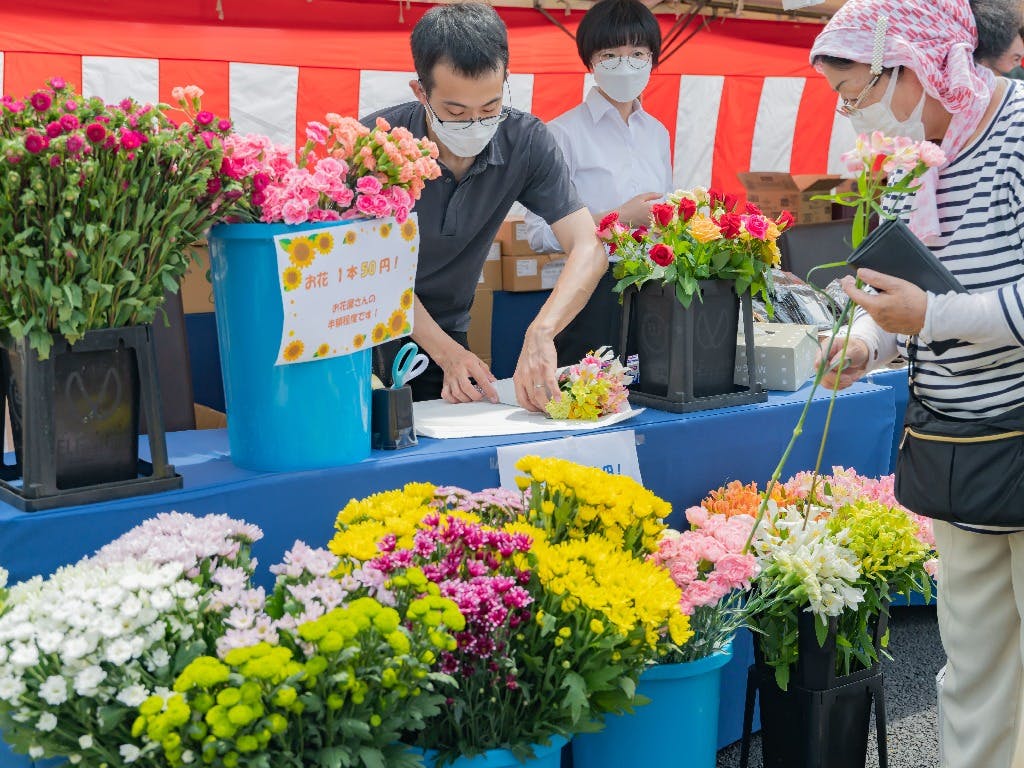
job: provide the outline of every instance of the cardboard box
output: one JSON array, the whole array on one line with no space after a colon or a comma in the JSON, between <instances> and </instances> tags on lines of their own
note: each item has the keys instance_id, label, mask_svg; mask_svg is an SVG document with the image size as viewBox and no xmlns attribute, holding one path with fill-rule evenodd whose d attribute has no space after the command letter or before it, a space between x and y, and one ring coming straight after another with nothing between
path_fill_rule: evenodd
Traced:
<instances>
[{"instance_id":1,"label":"cardboard box","mask_svg":"<svg viewBox=\"0 0 1024 768\"><path fill-rule=\"evenodd\" d=\"M524 220L520 217L509 217L503 223L499 229L496 240L501 243L501 256L529 256L535 253L530 247L527 236L527 230Z\"/></svg>"},{"instance_id":2,"label":"cardboard box","mask_svg":"<svg viewBox=\"0 0 1024 768\"><path fill-rule=\"evenodd\" d=\"M227 420L225 414L203 405L194 403L196 430L219 429L224 429L227 425Z\"/></svg>"},{"instance_id":3,"label":"cardboard box","mask_svg":"<svg viewBox=\"0 0 1024 768\"><path fill-rule=\"evenodd\" d=\"M782 210L789 210L796 218L798 224L822 223L832 220L832 203L827 200L812 200L814 196L828 193L843 182L842 177L835 175L795 175L779 172L753 172L737 174L747 193L747 199L761 208L766 215L776 218Z\"/></svg>"},{"instance_id":4,"label":"cardboard box","mask_svg":"<svg viewBox=\"0 0 1024 768\"><path fill-rule=\"evenodd\" d=\"M551 254L533 254L526 256L502 256L502 290L514 292L549 290L554 287L565 265L566 255L561 252Z\"/></svg>"},{"instance_id":5,"label":"cardboard box","mask_svg":"<svg viewBox=\"0 0 1024 768\"><path fill-rule=\"evenodd\" d=\"M206 276L209 269L209 253L208 244L204 241L193 245L192 250L198 260L192 262L182 281L181 288L183 309L186 314L214 312L213 288Z\"/></svg>"},{"instance_id":6,"label":"cardboard box","mask_svg":"<svg viewBox=\"0 0 1024 768\"><path fill-rule=\"evenodd\" d=\"M501 251L501 243L495 240L489 252L478 281L477 289L484 288L491 290L502 290L502 284Z\"/></svg>"},{"instance_id":7,"label":"cardboard box","mask_svg":"<svg viewBox=\"0 0 1024 768\"><path fill-rule=\"evenodd\" d=\"M473 304L470 311L470 324L468 332L468 342L470 350L488 364L491 358L491 335L493 304L493 291L485 288L478 288L475 294Z\"/></svg>"},{"instance_id":8,"label":"cardboard box","mask_svg":"<svg viewBox=\"0 0 1024 768\"><path fill-rule=\"evenodd\" d=\"M818 348L818 326L775 323L754 323L756 379L766 388L772 390L795 391L801 388L814 372L814 364ZM747 384L747 370L744 336L741 329L737 339L737 353L735 369L735 383Z\"/></svg>"}]
</instances>

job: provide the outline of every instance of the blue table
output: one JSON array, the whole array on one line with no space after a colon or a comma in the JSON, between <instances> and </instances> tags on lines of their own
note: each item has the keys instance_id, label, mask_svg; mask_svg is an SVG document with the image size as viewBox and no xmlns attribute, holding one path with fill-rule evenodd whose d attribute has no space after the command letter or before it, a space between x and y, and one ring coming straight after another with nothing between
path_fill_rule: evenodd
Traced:
<instances>
[{"instance_id":1,"label":"blue table","mask_svg":"<svg viewBox=\"0 0 1024 768\"><path fill-rule=\"evenodd\" d=\"M0 503L0 562L16 581L47 572L88 554L145 519L163 511L175 510L197 514L224 513L259 525L266 535L255 547L263 583L270 582L266 567L277 562L297 538L321 546L331 537L336 513L348 500L415 481L460 485L474 490L499 484L495 446L557 438L557 434L454 440L421 439L419 446L397 452L374 452L369 459L353 465L301 473L259 473L240 469L231 463L226 432L217 430L168 434L170 458L184 478L184 488L179 492L27 514ZM679 415L650 410L610 430L635 429L641 470L647 487L673 504L672 524L680 525L685 508L698 502L708 491L733 479L766 481L791 434L807 391L771 394L765 404ZM833 430L824 459L824 467L840 464L873 476L888 472L894 421L894 393L889 387L860 383L841 393L833 419ZM720 741L723 746L740 737L746 668L752 657L748 639L741 643L724 676ZM785 476L813 466L827 403L827 393L819 393L808 417L803 438L792 453ZM0 766L27 765L3 754L0 746Z\"/></svg>"}]
</instances>

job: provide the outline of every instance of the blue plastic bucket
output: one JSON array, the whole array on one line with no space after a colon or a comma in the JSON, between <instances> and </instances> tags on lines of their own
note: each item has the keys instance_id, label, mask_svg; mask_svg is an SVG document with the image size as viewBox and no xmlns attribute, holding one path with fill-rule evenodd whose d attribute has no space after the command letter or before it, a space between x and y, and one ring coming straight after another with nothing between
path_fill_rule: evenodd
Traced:
<instances>
[{"instance_id":1,"label":"blue plastic bucket","mask_svg":"<svg viewBox=\"0 0 1024 768\"><path fill-rule=\"evenodd\" d=\"M574 736L572 744L574 768L621 768L628 766L667 768L713 768L716 764L721 669L731 658L731 647L723 651L693 662L658 665L645 670L639 680L638 693L650 699L650 703L637 707L632 714L608 716L604 731Z\"/></svg>"},{"instance_id":2,"label":"blue plastic bucket","mask_svg":"<svg viewBox=\"0 0 1024 768\"><path fill-rule=\"evenodd\" d=\"M290 365L276 366L284 319L277 272L277 259L273 236L285 233L339 225L335 222L293 226L281 224L232 224L214 226L209 236L211 268L232 461L242 468L264 471L299 471L354 463L370 456L371 352L367 349L348 355Z\"/></svg>"},{"instance_id":3,"label":"blue plastic bucket","mask_svg":"<svg viewBox=\"0 0 1024 768\"><path fill-rule=\"evenodd\" d=\"M536 757L521 763L511 751L503 749L489 750L482 754L474 757L460 757L453 763L449 764L446 768L491 768L560 768L562 748L567 744L567 740L559 736L552 736L550 745L545 746L537 745L532 746ZM428 750L424 755L423 761L425 768L435 768L435 753Z\"/></svg>"}]
</instances>

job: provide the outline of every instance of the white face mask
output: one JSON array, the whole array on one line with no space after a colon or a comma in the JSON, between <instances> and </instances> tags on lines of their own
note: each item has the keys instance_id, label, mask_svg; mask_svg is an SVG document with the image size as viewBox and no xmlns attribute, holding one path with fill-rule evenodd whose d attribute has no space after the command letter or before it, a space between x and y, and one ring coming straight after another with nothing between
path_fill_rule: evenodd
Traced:
<instances>
[{"instance_id":1,"label":"white face mask","mask_svg":"<svg viewBox=\"0 0 1024 768\"><path fill-rule=\"evenodd\" d=\"M898 120L892 110L892 102L899 72L899 68L893 73L883 98L878 102L859 109L859 114L849 117L854 128L859 134L868 134L878 130L888 137L905 137L915 141L923 141L925 137L925 129L921 118L925 102L925 96L923 92L919 102L909 117L904 121Z\"/></svg>"},{"instance_id":2,"label":"white face mask","mask_svg":"<svg viewBox=\"0 0 1024 768\"><path fill-rule=\"evenodd\" d=\"M489 143L495 134L500 124L497 120L491 124L483 124L478 121L472 121L468 126L455 128L445 124L438 119L431 108L426 108L432 130L439 141L457 157L466 158L472 158L480 154ZM458 123L464 125L463 121L450 121Z\"/></svg>"},{"instance_id":3,"label":"white face mask","mask_svg":"<svg viewBox=\"0 0 1024 768\"><path fill-rule=\"evenodd\" d=\"M623 58L599 62L594 65L593 72L595 80L599 88L609 97L619 103L630 103L639 97L648 84L653 66L649 59L642 68L637 68Z\"/></svg>"}]
</instances>

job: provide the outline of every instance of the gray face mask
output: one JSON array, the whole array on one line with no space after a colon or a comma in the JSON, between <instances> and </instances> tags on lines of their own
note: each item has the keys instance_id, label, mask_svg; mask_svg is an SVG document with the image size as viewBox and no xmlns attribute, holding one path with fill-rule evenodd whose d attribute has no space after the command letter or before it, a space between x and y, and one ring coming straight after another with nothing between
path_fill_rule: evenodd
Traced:
<instances>
[{"instance_id":1,"label":"gray face mask","mask_svg":"<svg viewBox=\"0 0 1024 768\"><path fill-rule=\"evenodd\" d=\"M919 102L909 117L902 122L892 112L892 103L898 76L901 70L897 69L892 75L884 96L879 102L859 109L859 113L850 117L854 129L861 134L869 134L875 131L879 131L889 138L905 137L915 141L923 141L925 137L925 129L921 118L925 102L925 96L923 92Z\"/></svg>"}]
</instances>

